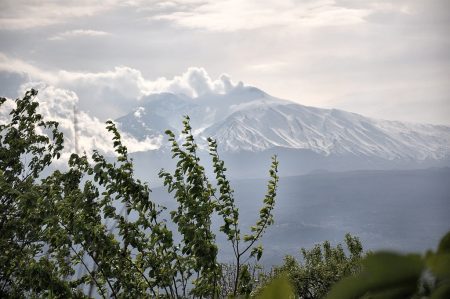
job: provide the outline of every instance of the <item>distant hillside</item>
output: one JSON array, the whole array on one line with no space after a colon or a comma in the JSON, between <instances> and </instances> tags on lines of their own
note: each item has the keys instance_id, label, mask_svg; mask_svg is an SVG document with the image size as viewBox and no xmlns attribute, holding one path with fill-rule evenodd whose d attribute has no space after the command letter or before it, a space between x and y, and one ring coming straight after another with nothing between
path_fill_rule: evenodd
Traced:
<instances>
[{"instance_id":1,"label":"distant hillside","mask_svg":"<svg viewBox=\"0 0 450 299\"><path fill-rule=\"evenodd\" d=\"M265 248L264 264L279 263L285 254L297 254L300 247L310 247L314 244L326 240L337 242L342 241L345 233L350 232L360 237L366 249L386 249L406 251L422 251L435 246L442 235L450 229L450 184L450 168L401 171L357 171L338 173L322 173L281 178L275 212L275 225L269 229L262 242ZM242 226L249 227L255 221L265 189L265 180L255 179L253 180L238 180L233 182L236 192L236 200L240 208ZM174 202L163 188L155 188L151 197L169 207L174 207ZM222 244L226 244L222 235L218 234L218 239ZM223 245L227 253L225 259L231 248Z\"/></svg>"},{"instance_id":2,"label":"distant hillside","mask_svg":"<svg viewBox=\"0 0 450 299\"><path fill-rule=\"evenodd\" d=\"M362 169L406 169L436 166L450 166L450 126L444 126L406 123L394 121L378 120L339 110L309 107L273 97L256 88L238 85L226 94L208 94L195 98L168 93L150 95L142 100L142 105L123 117L117 119L121 130L129 133L141 141L149 138L162 138L166 129L179 133L183 115L191 116L194 133L200 145L204 147L204 141L208 136L218 140L219 150L230 165L240 165L239 170L232 166L230 175L241 178L252 177L260 177L271 154L279 154L280 158L282 175L290 175L303 174L320 169L339 171ZM168 149L164 142L158 150L134 154L140 165L144 161L160 166L162 158L166 166L170 155L160 155Z\"/></svg>"}]
</instances>

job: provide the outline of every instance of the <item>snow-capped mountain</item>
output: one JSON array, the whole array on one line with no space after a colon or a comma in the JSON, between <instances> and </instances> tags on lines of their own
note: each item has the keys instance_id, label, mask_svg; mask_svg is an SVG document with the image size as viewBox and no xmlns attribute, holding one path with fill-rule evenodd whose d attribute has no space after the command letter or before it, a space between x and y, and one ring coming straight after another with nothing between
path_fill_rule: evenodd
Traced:
<instances>
[{"instance_id":1,"label":"snow-capped mountain","mask_svg":"<svg viewBox=\"0 0 450 299\"><path fill-rule=\"evenodd\" d=\"M142 140L148 137L156 137L168 129L180 131L182 115L189 115L196 135L204 140L208 136L218 139L221 151L232 152L244 151L259 152L277 148L310 150L323 156L336 155L349 155L373 157L390 160L400 159L415 160L442 160L450 157L450 127L433 125L417 124L372 119L356 114L334 109L323 109L305 106L273 97L254 87L248 87L240 84L226 94L210 94L195 98L167 93L156 94L148 96L142 100L142 105L127 115L117 120L121 129Z\"/></svg>"},{"instance_id":2,"label":"snow-capped mountain","mask_svg":"<svg viewBox=\"0 0 450 299\"><path fill-rule=\"evenodd\" d=\"M373 120L360 115L333 109L320 109L293 104L256 106L234 112L223 121L212 126L205 130L206 135L215 137L227 150L236 151L243 150L260 151L275 147L281 147L295 149L308 149L320 154L327 156L331 154L353 154L359 156L369 156L383 158L388 160L405 158L421 160L428 159L442 159L448 157L450 152L450 128L430 125L407 124L399 122Z\"/></svg>"}]
</instances>

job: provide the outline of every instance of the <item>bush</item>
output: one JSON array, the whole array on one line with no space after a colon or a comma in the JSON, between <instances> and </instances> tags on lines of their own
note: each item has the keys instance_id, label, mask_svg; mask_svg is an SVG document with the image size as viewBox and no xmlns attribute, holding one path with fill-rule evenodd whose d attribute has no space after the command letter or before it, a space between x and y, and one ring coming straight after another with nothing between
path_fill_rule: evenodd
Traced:
<instances>
[{"instance_id":1,"label":"bush","mask_svg":"<svg viewBox=\"0 0 450 299\"><path fill-rule=\"evenodd\" d=\"M0 278L0 297L52 297L65 298L97 295L103 297L173 297L214 297L220 294L221 267L217 260L218 250L215 240L215 233L211 229L211 214L216 213L222 216L224 223L220 230L227 235L234 249L237 264L233 292L235 296L242 288L240 281L243 255L260 259L263 248L256 243L273 220L272 211L274 206L278 181L276 156L272 162L268 187L258 222L251 229L251 235L241 236L239 225L239 210L234 204L233 191L225 175L226 169L217 152L217 143L209 138L209 149L217 182L216 186L208 180L196 152L197 146L192 135L188 116L184 121L184 142L179 146L173 132L167 131L172 147L173 158L177 160L177 167L174 173L160 171L165 184L178 202L178 208L169 214L182 236L182 242L175 244L172 232L161 217L162 208L150 199L150 187L134 177L132 161L113 122L107 121L107 129L112 135L112 141L117 157L111 162L95 150L92 156L71 154L66 171L56 170L45 176L44 171L60 156L64 143L63 135L58 130L58 123L44 120L37 112L38 103L34 101L37 91L31 90L21 99L16 99L16 108L11 111L9 123L0 125ZM0 98L0 108L4 103L6 98Z\"/></svg>"},{"instance_id":2,"label":"bush","mask_svg":"<svg viewBox=\"0 0 450 299\"><path fill-rule=\"evenodd\" d=\"M361 261L362 270L351 276L343 279L334 286L326 298L333 299L368 298L424 298L441 299L450 298L450 231L441 240L436 252L429 251L425 255L415 254L401 254L390 252L379 252L369 255Z\"/></svg>"},{"instance_id":3,"label":"bush","mask_svg":"<svg viewBox=\"0 0 450 299\"><path fill-rule=\"evenodd\" d=\"M298 298L323 298L329 291L334 283L347 276L359 272L361 267L360 262L363 256L363 249L361 243L358 238L347 234L345 240L347 255L341 243L334 247L327 241L308 250L309 249L301 248L302 258L300 262L293 256L286 256L283 265L279 267L275 267L272 272L265 280L270 282L275 277L282 275L287 275L297 299Z\"/></svg>"}]
</instances>

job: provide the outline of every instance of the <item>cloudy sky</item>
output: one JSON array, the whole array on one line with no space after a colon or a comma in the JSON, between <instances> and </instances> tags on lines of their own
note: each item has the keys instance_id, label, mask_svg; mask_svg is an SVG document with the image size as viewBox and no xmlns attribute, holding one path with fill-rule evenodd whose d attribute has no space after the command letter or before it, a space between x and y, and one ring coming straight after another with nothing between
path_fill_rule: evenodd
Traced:
<instances>
[{"instance_id":1,"label":"cloudy sky","mask_svg":"<svg viewBox=\"0 0 450 299\"><path fill-rule=\"evenodd\" d=\"M224 81L241 82L260 88L274 96L313 106L339 108L377 118L450 125L450 1L446 0L296 0L182 0L178 1L138 0L121 1L115 0L94 1L82 0L0 0L0 91L2 96L17 97L20 91L31 86L39 87L55 108L60 109L61 119L75 101L80 109L97 121L118 117L130 111L144 94L163 91L182 92L194 97L206 90L222 92ZM220 77L223 73L230 77Z\"/></svg>"}]
</instances>

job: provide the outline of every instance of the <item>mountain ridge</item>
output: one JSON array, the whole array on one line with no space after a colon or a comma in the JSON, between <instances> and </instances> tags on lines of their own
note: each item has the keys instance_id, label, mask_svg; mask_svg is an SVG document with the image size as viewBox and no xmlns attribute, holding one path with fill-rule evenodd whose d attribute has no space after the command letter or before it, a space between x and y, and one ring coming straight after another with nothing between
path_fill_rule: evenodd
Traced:
<instances>
[{"instance_id":1,"label":"mountain ridge","mask_svg":"<svg viewBox=\"0 0 450 299\"><path fill-rule=\"evenodd\" d=\"M233 153L244 151L260 152L279 147L285 148L310 150L323 156L337 155L363 157L374 157L393 161L398 159L407 161L446 160L450 158L450 126L408 123L396 121L378 120L342 110L311 107L276 98L255 87L239 84L224 94L204 94L194 99L182 94L165 93L149 95L142 100L142 105L126 115L116 120L122 130L143 141L147 137L163 136L166 129L170 129L179 134L181 127L181 120L184 115L190 116L194 134L201 144L208 136L217 139L222 151Z\"/></svg>"}]
</instances>

